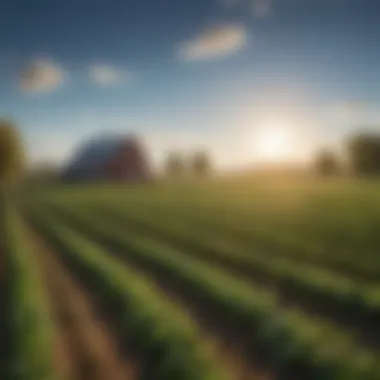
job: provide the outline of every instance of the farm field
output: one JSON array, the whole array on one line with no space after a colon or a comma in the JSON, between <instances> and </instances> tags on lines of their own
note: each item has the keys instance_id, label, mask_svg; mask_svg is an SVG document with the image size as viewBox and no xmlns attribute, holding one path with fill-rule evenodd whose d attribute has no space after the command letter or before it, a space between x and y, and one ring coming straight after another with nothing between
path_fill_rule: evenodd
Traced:
<instances>
[{"instance_id":1,"label":"farm field","mask_svg":"<svg viewBox=\"0 0 380 380\"><path fill-rule=\"evenodd\" d=\"M326 379L333 380L380 379L380 183L337 181L269 181L257 182L238 179L229 182L166 184L155 184L143 187L99 186L56 187L25 195L17 203L6 206L2 228L1 292L4 302L1 332L8 349L1 351L1 361L5 375L2 379L100 379L216 380L221 379Z\"/></svg>"}]
</instances>

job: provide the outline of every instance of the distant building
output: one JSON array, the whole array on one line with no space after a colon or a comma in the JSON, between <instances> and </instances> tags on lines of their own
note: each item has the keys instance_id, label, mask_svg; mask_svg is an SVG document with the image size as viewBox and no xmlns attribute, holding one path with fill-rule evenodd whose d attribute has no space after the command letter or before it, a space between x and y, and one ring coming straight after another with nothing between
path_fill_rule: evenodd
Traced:
<instances>
[{"instance_id":1,"label":"distant building","mask_svg":"<svg viewBox=\"0 0 380 380\"><path fill-rule=\"evenodd\" d=\"M64 180L77 181L93 181L142 182L152 180L152 174L148 159L139 140L135 137L116 137L104 136L84 144L77 154L64 171L62 177Z\"/></svg>"}]
</instances>

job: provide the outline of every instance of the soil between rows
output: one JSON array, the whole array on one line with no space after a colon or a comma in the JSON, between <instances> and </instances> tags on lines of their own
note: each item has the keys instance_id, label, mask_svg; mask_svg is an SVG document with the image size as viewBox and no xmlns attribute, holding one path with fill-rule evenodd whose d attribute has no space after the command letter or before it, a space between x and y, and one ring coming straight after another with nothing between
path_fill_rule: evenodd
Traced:
<instances>
[{"instance_id":1,"label":"soil between rows","mask_svg":"<svg viewBox=\"0 0 380 380\"><path fill-rule=\"evenodd\" d=\"M56 328L55 355L57 370L64 380L132 380L138 378L139 366L135 359L126 357L119 347L116 333L106 320L96 300L62 264L53 250L44 242L42 238L34 233L30 233L30 239L37 256L47 291Z\"/></svg>"},{"instance_id":2,"label":"soil between rows","mask_svg":"<svg viewBox=\"0 0 380 380\"><path fill-rule=\"evenodd\" d=\"M39 257L44 268L44 274L47 278L46 283L51 295L53 310L60 321L59 328L64 333L58 334L65 338L62 342L58 341L57 361L61 367L69 367L65 372L77 373L76 377L70 376L68 378L77 380L130 379L136 378L136 363L132 364L132 372L129 367L126 377L117 377L121 372L120 357L116 351L117 344L115 336L105 320L100 319L95 300L84 288L57 259L49 245L48 249L41 236L34 234L33 238L44 251ZM138 263L132 262L133 268L142 275L148 277L160 296L169 300L180 308L182 312L194 320L199 328L200 344L206 344L211 350L213 358L230 380L269 380L274 378L270 372L260 367L255 359L250 356L244 345L243 332L236 333L236 326L231 328L230 324L198 302L195 297L191 297L173 284L164 281L151 272L147 273ZM91 325L97 338L86 335L83 343L76 342L81 326L86 324ZM88 343L97 339L103 348L95 356L87 347ZM70 349L74 344L76 355L70 354ZM86 327L87 335L91 335L91 327ZM97 376L85 376L89 370ZM108 373L115 374L114 376L100 377ZM57 285L58 280L66 283L62 285ZM70 328L71 335L64 331ZM109 251L111 256L115 252ZM92 363L89 368L88 362Z\"/></svg>"}]
</instances>

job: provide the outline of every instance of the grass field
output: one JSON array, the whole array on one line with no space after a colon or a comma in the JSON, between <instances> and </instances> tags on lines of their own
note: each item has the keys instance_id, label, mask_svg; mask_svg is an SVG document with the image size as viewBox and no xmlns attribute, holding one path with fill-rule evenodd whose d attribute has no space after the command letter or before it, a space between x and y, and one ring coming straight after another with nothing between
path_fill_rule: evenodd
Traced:
<instances>
[{"instance_id":1,"label":"grass field","mask_svg":"<svg viewBox=\"0 0 380 380\"><path fill-rule=\"evenodd\" d=\"M1 329L9 349L1 352L5 376L0 379L71 379L158 379L162 380L277 379L380 380L380 183L375 182L256 180L237 179L210 183L155 184L144 187L99 186L60 187L27 194L19 204L7 207L3 229L4 243L1 291L7 303Z\"/></svg>"}]
</instances>

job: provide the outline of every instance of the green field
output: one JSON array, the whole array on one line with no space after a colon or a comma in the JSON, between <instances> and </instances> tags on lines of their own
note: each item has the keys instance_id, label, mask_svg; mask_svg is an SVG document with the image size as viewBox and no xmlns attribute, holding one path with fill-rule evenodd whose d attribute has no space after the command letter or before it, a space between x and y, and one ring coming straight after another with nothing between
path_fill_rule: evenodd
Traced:
<instances>
[{"instance_id":1,"label":"green field","mask_svg":"<svg viewBox=\"0 0 380 380\"><path fill-rule=\"evenodd\" d=\"M159 183L143 187L101 186L70 186L34 191L7 208L4 230L5 242L3 281L2 291L8 303L2 328L10 348L2 357L6 372L4 379L166 379L170 380L221 379L380 379L380 182L260 180L237 179L233 181L220 180L206 183ZM94 336L102 348L93 353Z\"/></svg>"}]
</instances>

